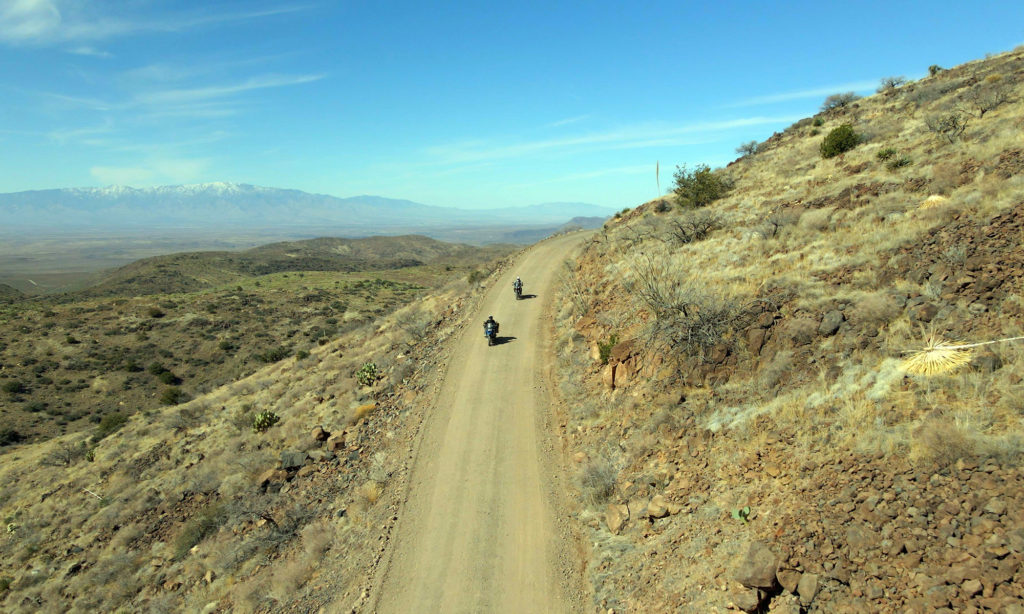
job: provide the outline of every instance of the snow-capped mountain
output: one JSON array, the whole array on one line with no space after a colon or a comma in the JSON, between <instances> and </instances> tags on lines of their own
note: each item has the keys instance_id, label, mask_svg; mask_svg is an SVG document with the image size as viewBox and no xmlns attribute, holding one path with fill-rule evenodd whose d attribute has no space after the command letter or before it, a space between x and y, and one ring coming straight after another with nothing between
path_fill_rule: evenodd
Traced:
<instances>
[{"instance_id":1,"label":"snow-capped mountain","mask_svg":"<svg viewBox=\"0 0 1024 614\"><path fill-rule=\"evenodd\" d=\"M121 186L43 190L0 194L0 226L7 229L28 228L55 230L81 229L240 228L342 228L358 231L463 226L524 225L561 224L574 217L607 217L613 211L581 203L555 203L518 208L505 208L480 211L430 206L415 202L368 195L342 198L293 190L223 182L189 185L136 188Z\"/></svg>"}]
</instances>

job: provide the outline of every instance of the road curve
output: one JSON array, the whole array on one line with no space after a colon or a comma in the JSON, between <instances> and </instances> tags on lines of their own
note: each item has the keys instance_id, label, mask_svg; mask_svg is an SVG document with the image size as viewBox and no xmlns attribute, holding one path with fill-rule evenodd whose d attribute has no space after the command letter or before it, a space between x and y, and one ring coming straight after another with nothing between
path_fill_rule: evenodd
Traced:
<instances>
[{"instance_id":1,"label":"road curve","mask_svg":"<svg viewBox=\"0 0 1024 614\"><path fill-rule=\"evenodd\" d=\"M410 476L410 486L379 581L369 601L370 611L384 613L565 613L582 610L574 587L579 586L576 548L560 528L562 488L558 460L547 425L550 402L544 374L551 357L548 316L561 264L588 233L576 233L547 240L529 249L494 285L480 303L479 313L455 341L451 361L432 412L427 417ZM501 344L488 348L482 330L482 321L490 314L500 323ZM511 285L517 275L523 278L525 299L516 302Z\"/></svg>"}]
</instances>

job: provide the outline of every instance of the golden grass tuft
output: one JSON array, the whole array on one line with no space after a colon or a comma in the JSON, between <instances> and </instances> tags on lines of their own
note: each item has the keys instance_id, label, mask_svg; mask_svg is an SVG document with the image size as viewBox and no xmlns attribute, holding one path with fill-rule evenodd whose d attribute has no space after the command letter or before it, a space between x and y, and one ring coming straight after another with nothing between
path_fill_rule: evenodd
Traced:
<instances>
[{"instance_id":1,"label":"golden grass tuft","mask_svg":"<svg viewBox=\"0 0 1024 614\"><path fill-rule=\"evenodd\" d=\"M940 195L931 195L922 202L918 207L919 210L927 210L939 207L950 201L948 197Z\"/></svg>"}]
</instances>

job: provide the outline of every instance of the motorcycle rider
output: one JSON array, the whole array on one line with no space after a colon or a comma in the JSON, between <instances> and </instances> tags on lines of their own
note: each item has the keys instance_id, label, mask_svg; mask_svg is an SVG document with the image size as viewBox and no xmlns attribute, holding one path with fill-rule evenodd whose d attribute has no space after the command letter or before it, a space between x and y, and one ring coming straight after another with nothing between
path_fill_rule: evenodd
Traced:
<instances>
[{"instance_id":1,"label":"motorcycle rider","mask_svg":"<svg viewBox=\"0 0 1024 614\"><path fill-rule=\"evenodd\" d=\"M493 327L494 335L497 336L499 328L499 325L494 319L492 314L483 324L486 337L491 327Z\"/></svg>"},{"instance_id":2,"label":"motorcycle rider","mask_svg":"<svg viewBox=\"0 0 1024 614\"><path fill-rule=\"evenodd\" d=\"M523 285L521 280L518 276L513 283L513 288L516 295L520 295L522 291Z\"/></svg>"}]
</instances>

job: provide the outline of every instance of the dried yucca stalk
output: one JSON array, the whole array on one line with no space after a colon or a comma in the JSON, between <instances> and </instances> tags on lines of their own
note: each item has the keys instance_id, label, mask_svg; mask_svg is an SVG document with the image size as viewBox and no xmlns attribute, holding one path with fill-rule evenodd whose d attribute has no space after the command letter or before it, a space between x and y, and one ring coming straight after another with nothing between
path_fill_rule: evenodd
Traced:
<instances>
[{"instance_id":1,"label":"dried yucca stalk","mask_svg":"<svg viewBox=\"0 0 1024 614\"><path fill-rule=\"evenodd\" d=\"M901 368L908 373L915 375L933 376L950 372L971 361L972 348L993 344L1024 339L1024 336L999 339L990 341L966 344L960 344L944 340L940 337L932 335L926 340L926 347L915 352L901 363Z\"/></svg>"}]
</instances>

